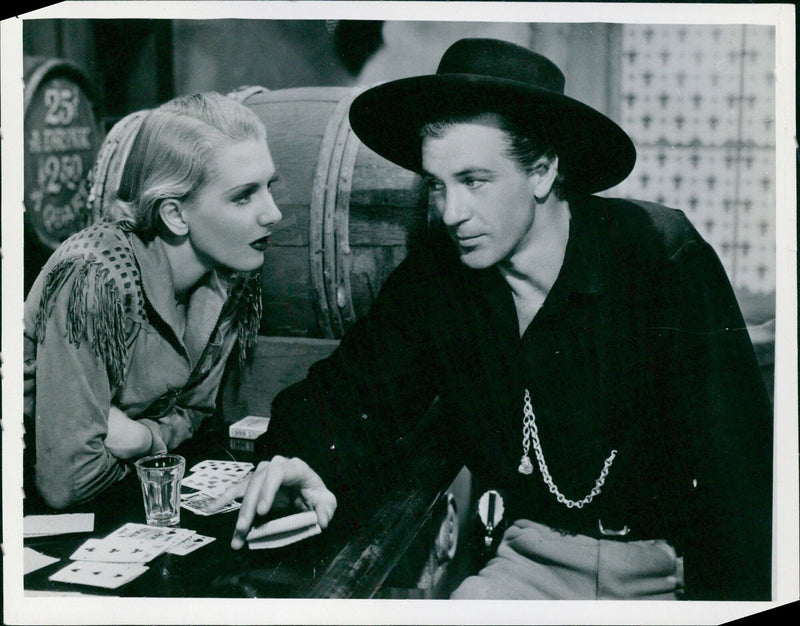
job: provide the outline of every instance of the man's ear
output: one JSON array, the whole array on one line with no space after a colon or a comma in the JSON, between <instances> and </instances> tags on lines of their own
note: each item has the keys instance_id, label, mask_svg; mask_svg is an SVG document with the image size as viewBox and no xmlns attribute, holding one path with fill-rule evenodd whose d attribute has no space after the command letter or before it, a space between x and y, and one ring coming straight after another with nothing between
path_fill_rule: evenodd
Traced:
<instances>
[{"instance_id":1,"label":"man's ear","mask_svg":"<svg viewBox=\"0 0 800 626\"><path fill-rule=\"evenodd\" d=\"M544 200L549 194L558 174L558 164L559 166L558 155L551 158L543 157L535 166L531 178L534 196L539 200Z\"/></svg>"},{"instance_id":2,"label":"man's ear","mask_svg":"<svg viewBox=\"0 0 800 626\"><path fill-rule=\"evenodd\" d=\"M163 223L172 234L179 236L185 236L188 232L189 227L184 217L185 208L179 200L169 198L162 201L159 207L159 214Z\"/></svg>"}]
</instances>

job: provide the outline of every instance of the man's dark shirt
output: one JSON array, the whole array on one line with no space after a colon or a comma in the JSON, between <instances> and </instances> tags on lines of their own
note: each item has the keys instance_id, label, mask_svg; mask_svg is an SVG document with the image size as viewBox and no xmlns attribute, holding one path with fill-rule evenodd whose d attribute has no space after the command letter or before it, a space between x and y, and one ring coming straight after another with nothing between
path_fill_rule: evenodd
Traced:
<instances>
[{"instance_id":1,"label":"man's dark shirt","mask_svg":"<svg viewBox=\"0 0 800 626\"><path fill-rule=\"evenodd\" d=\"M477 490L495 489L503 493L508 519L528 518L568 532L598 537L598 520L608 529L630 528L625 540L666 538L684 557L689 599L769 599L771 568L772 412L749 336L725 272L715 254L681 212L656 205L593 197L571 202L570 234L563 268L542 307L521 338L511 291L496 269L474 270L462 266L452 245L436 240L412 253L389 278L369 313L354 325L331 357L313 366L307 378L276 397L268 439L272 452L300 456L318 471L344 507L357 506L358 494L379 492L404 477L404 456L415 453L414 434L435 397L440 409L424 428L425 440L469 467ZM612 450L618 451L599 495L581 508L564 506L546 487L531 446L532 475L520 475L524 389L530 392L543 454L554 483L568 499L579 501L590 492Z\"/></svg>"}]
</instances>

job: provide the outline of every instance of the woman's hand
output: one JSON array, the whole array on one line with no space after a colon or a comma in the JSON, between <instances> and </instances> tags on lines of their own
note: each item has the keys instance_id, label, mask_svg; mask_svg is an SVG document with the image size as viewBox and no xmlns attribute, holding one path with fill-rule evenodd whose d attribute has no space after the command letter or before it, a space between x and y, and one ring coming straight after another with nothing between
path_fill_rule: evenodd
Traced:
<instances>
[{"instance_id":1,"label":"woman's hand","mask_svg":"<svg viewBox=\"0 0 800 626\"><path fill-rule=\"evenodd\" d=\"M302 510L312 509L316 512L319 526L323 529L327 527L335 511L337 504L336 497L328 490L320 477L302 459L276 456L271 461L259 463L253 475L247 479L230 487L210 507L211 512L216 510L235 499L243 497L242 503L231 543L233 549L241 548L256 516L265 516L273 507L280 508L292 505Z\"/></svg>"},{"instance_id":2,"label":"woman's hand","mask_svg":"<svg viewBox=\"0 0 800 626\"><path fill-rule=\"evenodd\" d=\"M24 361L23 366L23 393L26 394L30 393L34 390L35 386L36 362L35 358L29 358Z\"/></svg>"},{"instance_id":3,"label":"woman's hand","mask_svg":"<svg viewBox=\"0 0 800 626\"><path fill-rule=\"evenodd\" d=\"M118 408L112 405L109 412L108 423L108 430L105 442L106 449L114 456L119 459L126 460L142 456L148 453L152 445L152 434L146 426L130 418Z\"/></svg>"}]
</instances>

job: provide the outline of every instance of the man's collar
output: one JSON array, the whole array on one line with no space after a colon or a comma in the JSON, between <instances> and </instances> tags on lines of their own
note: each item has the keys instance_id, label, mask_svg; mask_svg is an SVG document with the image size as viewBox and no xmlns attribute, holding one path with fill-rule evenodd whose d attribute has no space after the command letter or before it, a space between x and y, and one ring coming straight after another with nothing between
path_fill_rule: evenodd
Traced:
<instances>
[{"instance_id":1,"label":"man's collar","mask_svg":"<svg viewBox=\"0 0 800 626\"><path fill-rule=\"evenodd\" d=\"M589 214L592 208L588 199L581 199L570 202L570 229L564 261L560 272L551 292L555 296L568 298L573 295L593 297L601 295L605 289L602 248L597 228ZM496 267L482 270L475 270L464 268L469 278L467 283L474 291L488 295L498 288L498 281L504 285L505 283Z\"/></svg>"},{"instance_id":2,"label":"man's collar","mask_svg":"<svg viewBox=\"0 0 800 626\"><path fill-rule=\"evenodd\" d=\"M559 286L567 296L574 294L589 296L599 296L605 291L605 282L603 272L603 261L602 246L597 228L589 214L590 208L587 201L582 199L570 203L571 218L569 238L563 266L557 282L563 283Z\"/></svg>"}]
</instances>

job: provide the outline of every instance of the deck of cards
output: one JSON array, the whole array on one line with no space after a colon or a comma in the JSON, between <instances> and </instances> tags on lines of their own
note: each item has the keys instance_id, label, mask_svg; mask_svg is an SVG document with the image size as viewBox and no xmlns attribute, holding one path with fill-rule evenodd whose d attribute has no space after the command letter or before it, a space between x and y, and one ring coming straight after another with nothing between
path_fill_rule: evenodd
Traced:
<instances>
[{"instance_id":1,"label":"deck of cards","mask_svg":"<svg viewBox=\"0 0 800 626\"><path fill-rule=\"evenodd\" d=\"M70 557L72 562L48 578L53 581L87 585L115 589L129 582L148 570L147 563L164 552L179 555L185 555L215 540L214 538L198 535L194 530L170 527L156 527L143 524L127 523L103 538L89 538Z\"/></svg>"},{"instance_id":2,"label":"deck of cards","mask_svg":"<svg viewBox=\"0 0 800 626\"><path fill-rule=\"evenodd\" d=\"M254 440L267 431L269 426L270 418L252 415L250 415L230 425L229 428L229 437L236 439Z\"/></svg>"},{"instance_id":3,"label":"deck of cards","mask_svg":"<svg viewBox=\"0 0 800 626\"><path fill-rule=\"evenodd\" d=\"M181 484L182 490L186 488L193 491L181 493L181 506L186 509L198 515L207 516L212 514L208 508L228 487L247 478L254 469L253 463L218 460L205 460L190 468L191 473L184 477ZM242 504L237 501L233 501L213 514L223 513L239 509Z\"/></svg>"},{"instance_id":4,"label":"deck of cards","mask_svg":"<svg viewBox=\"0 0 800 626\"><path fill-rule=\"evenodd\" d=\"M269 521L262 525L251 529L246 538L247 544L250 549L279 548L322 533L315 510L310 510Z\"/></svg>"}]
</instances>

